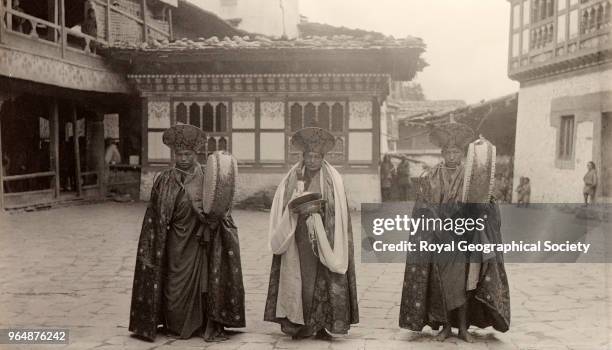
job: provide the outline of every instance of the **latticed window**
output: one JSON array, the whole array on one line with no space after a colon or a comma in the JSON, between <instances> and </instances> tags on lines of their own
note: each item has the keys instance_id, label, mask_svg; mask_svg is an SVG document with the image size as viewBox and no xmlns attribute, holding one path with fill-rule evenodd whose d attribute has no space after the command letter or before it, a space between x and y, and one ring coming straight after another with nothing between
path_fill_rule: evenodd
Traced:
<instances>
[{"instance_id":1,"label":"latticed window","mask_svg":"<svg viewBox=\"0 0 612 350\"><path fill-rule=\"evenodd\" d=\"M532 0L531 11L531 21L536 22L550 17L554 15L555 7L555 0ZM524 12L523 16L527 16L527 13Z\"/></svg>"},{"instance_id":2,"label":"latticed window","mask_svg":"<svg viewBox=\"0 0 612 350\"><path fill-rule=\"evenodd\" d=\"M336 143L335 148L326 155L326 159L334 164L345 163L346 155L345 141L347 137L347 131L345 127L345 111L344 102L329 101L319 102L303 102L293 102L289 103L290 132L289 137L296 131L304 127L319 127L330 131L336 138ZM301 155L299 151L291 147L289 156L290 162L296 162L300 159Z\"/></svg>"},{"instance_id":3,"label":"latticed window","mask_svg":"<svg viewBox=\"0 0 612 350\"><path fill-rule=\"evenodd\" d=\"M574 139L575 119L573 115L568 116L562 116L561 119L559 139L558 156L559 159L571 159L573 155L574 147Z\"/></svg>"},{"instance_id":4,"label":"latticed window","mask_svg":"<svg viewBox=\"0 0 612 350\"><path fill-rule=\"evenodd\" d=\"M177 124L189 124L202 129L206 134L206 142L204 146L198 153L198 160L204 163L208 155L217 150L229 150L230 140L230 135L228 131L228 102L207 101L186 102L179 102L175 104L175 118Z\"/></svg>"}]
</instances>

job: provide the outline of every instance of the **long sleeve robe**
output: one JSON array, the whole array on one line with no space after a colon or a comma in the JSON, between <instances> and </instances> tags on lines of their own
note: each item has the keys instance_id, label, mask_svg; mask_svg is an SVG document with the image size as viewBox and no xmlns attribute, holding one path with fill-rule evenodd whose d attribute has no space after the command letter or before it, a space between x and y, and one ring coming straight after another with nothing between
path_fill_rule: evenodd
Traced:
<instances>
[{"instance_id":1,"label":"long sleeve robe","mask_svg":"<svg viewBox=\"0 0 612 350\"><path fill-rule=\"evenodd\" d=\"M139 241L132 294L129 330L148 340L155 340L158 325L164 325L182 338L187 338L204 326L205 317L227 327L245 327L244 295L237 230L230 215L220 220L219 225L214 228L202 220L201 205L204 168L197 166L194 175L182 178L179 172L173 169L164 170L156 179L152 191L151 200L146 212Z\"/></svg>"},{"instance_id":2,"label":"long sleeve robe","mask_svg":"<svg viewBox=\"0 0 612 350\"><path fill-rule=\"evenodd\" d=\"M315 332L321 329L325 329L331 333L346 334L351 324L359 323L354 260L354 251L350 221L350 216L348 222L348 244L349 254L348 269L346 273L342 274L331 272L313 253L313 247L308 236L306 217L299 216L295 232L295 238L299 254L301 279L301 294L304 325ZM274 255L271 269L268 293L264 316L265 321L280 323L284 332L292 335L300 327L286 327L286 320L277 316L277 304L279 296L279 283L281 271L281 255ZM308 184L307 190L321 193L326 202L323 218L326 233L329 241L333 242L335 215L334 194L331 176L322 168L323 173L323 184L319 180L320 176L314 176ZM295 167L293 173L289 174L284 193L283 206L285 210L293 192L297 187L297 173L302 167Z\"/></svg>"},{"instance_id":3,"label":"long sleeve robe","mask_svg":"<svg viewBox=\"0 0 612 350\"><path fill-rule=\"evenodd\" d=\"M481 328L492 326L497 330L504 332L509 329L510 319L510 304L508 283L502 256L497 256L493 259L484 260L476 271L475 280L469 283L474 271L470 270L470 260L463 252L458 251L445 255L443 260L436 260L436 253L428 252L410 252L407 257L400 309L399 326L419 332L426 324L435 330L447 323L458 326L457 319L448 319L449 312L468 302L468 325L474 325ZM443 219L464 216L470 212L481 216L488 215L483 232L475 233L473 237L466 236L459 238L453 232L439 231L418 231L409 239L417 243L423 239L433 243L448 243L452 240L469 239L474 243L501 243L500 222L499 210L496 204L473 204L463 205L459 202L463 185L463 166L451 172L440 164L420 179L417 201L413 210L412 217L439 218ZM467 289L473 290L473 297L468 301ZM473 288L468 288L469 284L474 284Z\"/></svg>"}]
</instances>

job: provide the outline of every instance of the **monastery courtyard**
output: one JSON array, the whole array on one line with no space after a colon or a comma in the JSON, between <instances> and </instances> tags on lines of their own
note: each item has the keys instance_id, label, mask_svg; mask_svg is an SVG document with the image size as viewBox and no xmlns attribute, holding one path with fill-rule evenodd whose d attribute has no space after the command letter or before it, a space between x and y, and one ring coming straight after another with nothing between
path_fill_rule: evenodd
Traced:
<instances>
[{"instance_id":1,"label":"monastery courtyard","mask_svg":"<svg viewBox=\"0 0 612 350\"><path fill-rule=\"evenodd\" d=\"M468 345L454 337L443 343L435 342L429 329L420 334L397 328L404 264L360 264L357 251L357 276L361 322L345 337L336 337L330 342L311 340L294 341L282 335L278 325L262 321L271 257L267 247L268 214L264 212L236 211L234 217L239 228L246 298L247 326L227 342L210 344L197 337L189 340L178 340L160 336L151 344L131 337L128 328L129 312L135 254L140 227L145 208L143 203L103 203L27 213L0 214L0 328L60 327L70 329L70 344L50 346L36 345L0 345L2 349L42 349L46 348L91 349L183 349L196 348L219 349L327 349L467 349L612 349L612 264L507 264L511 292L512 322L508 333L471 329L477 342ZM354 213L353 218L357 249L359 244L359 215Z\"/></svg>"}]
</instances>

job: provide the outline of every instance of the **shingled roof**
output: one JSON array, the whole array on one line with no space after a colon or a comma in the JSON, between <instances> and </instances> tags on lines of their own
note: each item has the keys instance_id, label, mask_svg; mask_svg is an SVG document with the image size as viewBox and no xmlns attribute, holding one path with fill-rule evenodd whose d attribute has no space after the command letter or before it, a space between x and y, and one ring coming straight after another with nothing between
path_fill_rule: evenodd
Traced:
<instances>
[{"instance_id":1,"label":"shingled roof","mask_svg":"<svg viewBox=\"0 0 612 350\"><path fill-rule=\"evenodd\" d=\"M301 37L323 36L346 35L354 37L369 37L377 39L385 39L387 36L379 32L348 28L343 26L335 26L327 24L307 21L297 24Z\"/></svg>"},{"instance_id":2,"label":"shingled roof","mask_svg":"<svg viewBox=\"0 0 612 350\"><path fill-rule=\"evenodd\" d=\"M296 39L276 38L242 32L236 35L226 35L230 28L226 25L217 25L221 30L213 35L177 39L173 41L163 40L152 40L146 43L136 44L117 44L100 50L116 63L124 65L129 72L137 74L222 74L267 73L360 73L389 74L396 80L410 80L428 64L420 57L426 47L422 40L416 37L396 38L375 32L337 27L315 23L301 24L302 36ZM178 3L186 8L186 4L183 0ZM324 36L315 34L329 34Z\"/></svg>"},{"instance_id":3,"label":"shingled roof","mask_svg":"<svg viewBox=\"0 0 612 350\"><path fill-rule=\"evenodd\" d=\"M259 35L253 36L247 35L241 36L235 35L231 37L224 37L212 36L208 38L200 37L196 39L183 38L173 41L164 40L160 41L154 40L140 44L129 44L113 45L117 49L123 49L149 51L190 51L220 49L258 49L262 48L281 49L303 48L320 49L381 49L404 48L425 49L425 45L420 38L410 37L399 39L391 37L384 37L368 36L358 37L347 35L336 35L327 37L315 36L290 40L286 39L273 39Z\"/></svg>"}]
</instances>

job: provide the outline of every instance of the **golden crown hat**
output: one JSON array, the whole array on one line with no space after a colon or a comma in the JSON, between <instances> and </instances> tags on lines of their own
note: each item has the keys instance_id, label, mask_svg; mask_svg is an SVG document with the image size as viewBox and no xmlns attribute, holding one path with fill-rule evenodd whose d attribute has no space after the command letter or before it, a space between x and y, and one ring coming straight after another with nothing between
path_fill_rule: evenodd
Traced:
<instances>
[{"instance_id":1,"label":"golden crown hat","mask_svg":"<svg viewBox=\"0 0 612 350\"><path fill-rule=\"evenodd\" d=\"M316 152L322 154L324 154L330 151L334 148L337 139L327 130L317 127L307 127L299 130L292 136L291 143L294 147L303 152Z\"/></svg>"},{"instance_id":2,"label":"golden crown hat","mask_svg":"<svg viewBox=\"0 0 612 350\"><path fill-rule=\"evenodd\" d=\"M162 138L164 144L176 151L187 150L199 151L206 141L206 135L201 129L191 125L181 124L177 124L164 131Z\"/></svg>"},{"instance_id":3,"label":"golden crown hat","mask_svg":"<svg viewBox=\"0 0 612 350\"><path fill-rule=\"evenodd\" d=\"M454 146L464 150L475 138L474 131L466 124L451 121L446 123L430 126L429 138L432 143L443 149Z\"/></svg>"}]
</instances>

